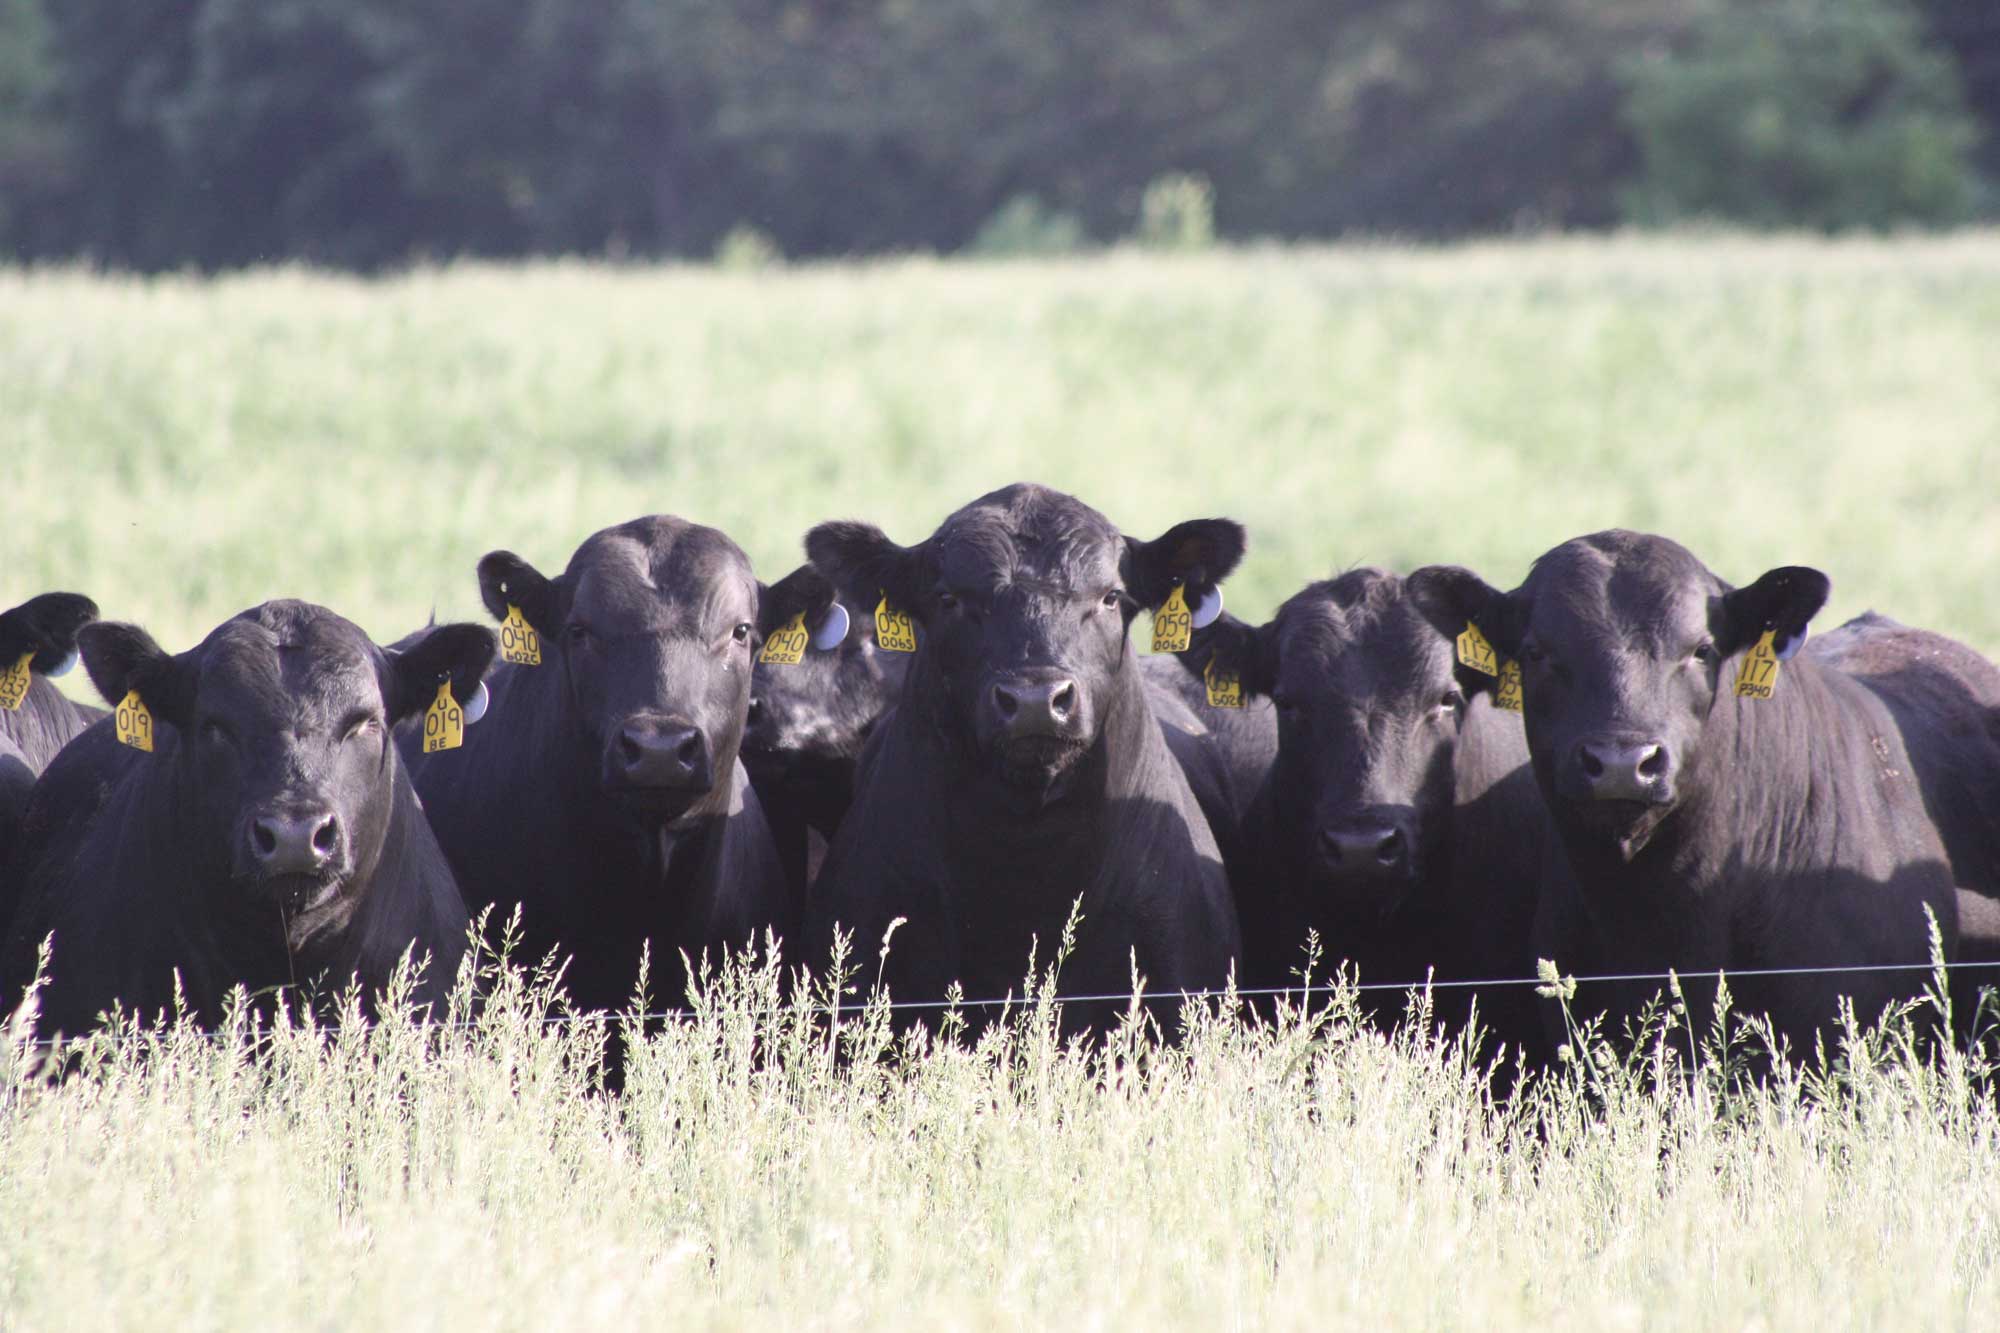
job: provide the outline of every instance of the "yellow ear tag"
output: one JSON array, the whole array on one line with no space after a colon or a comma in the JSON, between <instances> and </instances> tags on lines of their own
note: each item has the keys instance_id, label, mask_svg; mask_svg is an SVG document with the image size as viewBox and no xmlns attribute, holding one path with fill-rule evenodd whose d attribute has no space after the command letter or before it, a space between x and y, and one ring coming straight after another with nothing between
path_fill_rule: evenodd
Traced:
<instances>
[{"instance_id":1,"label":"yellow ear tag","mask_svg":"<svg viewBox=\"0 0 2000 1333\"><path fill-rule=\"evenodd\" d=\"M802 661L810 636L804 625L804 611L800 610L784 625L775 630L767 639L759 655L758 661L777 665L797 665Z\"/></svg>"},{"instance_id":2,"label":"yellow ear tag","mask_svg":"<svg viewBox=\"0 0 2000 1333\"><path fill-rule=\"evenodd\" d=\"M1498 676L1501 671L1496 652L1475 623L1468 622L1465 629L1456 639L1457 660L1467 667L1491 676Z\"/></svg>"},{"instance_id":3,"label":"yellow ear tag","mask_svg":"<svg viewBox=\"0 0 2000 1333\"><path fill-rule=\"evenodd\" d=\"M1175 584L1165 604L1154 612L1152 648L1154 652L1176 653L1187 650L1191 643L1191 613L1185 601L1184 584Z\"/></svg>"},{"instance_id":4,"label":"yellow ear tag","mask_svg":"<svg viewBox=\"0 0 2000 1333\"><path fill-rule=\"evenodd\" d=\"M1780 665L1773 646L1775 631L1766 630L1744 658L1736 679L1734 692L1737 696L1764 699L1773 698Z\"/></svg>"},{"instance_id":5,"label":"yellow ear tag","mask_svg":"<svg viewBox=\"0 0 2000 1333\"><path fill-rule=\"evenodd\" d=\"M453 697L449 678L439 683L437 696L425 713L423 753L429 753L456 748L463 745L464 718L463 710Z\"/></svg>"},{"instance_id":6,"label":"yellow ear tag","mask_svg":"<svg viewBox=\"0 0 2000 1333\"><path fill-rule=\"evenodd\" d=\"M35 654L32 649L22 655L18 662L4 672L0 672L0 706L10 711L18 710L25 699L32 680L30 664Z\"/></svg>"},{"instance_id":7,"label":"yellow ear tag","mask_svg":"<svg viewBox=\"0 0 2000 1333\"><path fill-rule=\"evenodd\" d=\"M1518 661L1511 659L1501 663L1493 698L1494 707L1519 713L1523 711L1522 673Z\"/></svg>"},{"instance_id":8,"label":"yellow ear tag","mask_svg":"<svg viewBox=\"0 0 2000 1333\"><path fill-rule=\"evenodd\" d=\"M1218 659L1212 656L1203 674L1208 703L1213 707L1239 709L1243 707L1242 689L1239 673L1220 666Z\"/></svg>"},{"instance_id":9,"label":"yellow ear tag","mask_svg":"<svg viewBox=\"0 0 2000 1333\"><path fill-rule=\"evenodd\" d=\"M876 636L879 647L886 651L913 653L918 649L913 623L908 614L889 606L885 592L875 611Z\"/></svg>"},{"instance_id":10,"label":"yellow ear tag","mask_svg":"<svg viewBox=\"0 0 2000 1333\"><path fill-rule=\"evenodd\" d=\"M147 752L153 752L154 723L149 710L135 689L129 691L115 709L114 720L116 738L122 743Z\"/></svg>"},{"instance_id":11,"label":"yellow ear tag","mask_svg":"<svg viewBox=\"0 0 2000 1333\"><path fill-rule=\"evenodd\" d=\"M527 666L540 666L542 659L539 634L525 619L518 606L509 603L500 631L501 654L504 661Z\"/></svg>"}]
</instances>

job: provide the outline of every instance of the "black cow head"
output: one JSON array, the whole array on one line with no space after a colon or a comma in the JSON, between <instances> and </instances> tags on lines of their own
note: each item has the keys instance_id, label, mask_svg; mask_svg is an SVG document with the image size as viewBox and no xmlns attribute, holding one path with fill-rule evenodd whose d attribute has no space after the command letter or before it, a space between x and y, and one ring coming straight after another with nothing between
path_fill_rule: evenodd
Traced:
<instances>
[{"instance_id":1,"label":"black cow head","mask_svg":"<svg viewBox=\"0 0 2000 1333\"><path fill-rule=\"evenodd\" d=\"M882 650L875 639L872 604L848 607L852 627L842 640L825 651L809 651L795 664L756 663L743 743L744 758L780 763L791 759L836 760L856 758L873 724L895 703L910 655ZM792 573L780 584L831 601L833 587L808 563Z\"/></svg>"},{"instance_id":2,"label":"black cow head","mask_svg":"<svg viewBox=\"0 0 2000 1333\"><path fill-rule=\"evenodd\" d=\"M750 695L753 659L764 637L802 611L809 629L823 625L833 599L831 587L815 576L791 577L768 589L758 582L742 549L718 530L660 514L599 531L579 546L563 575L549 580L512 552L494 551L479 561L482 601L498 620L516 606L540 637L544 662L521 670L555 674L561 683L560 726L581 749L581 761L618 808L644 824L671 822L714 791L726 790L741 744Z\"/></svg>"},{"instance_id":3,"label":"black cow head","mask_svg":"<svg viewBox=\"0 0 2000 1333\"><path fill-rule=\"evenodd\" d=\"M114 708L133 692L157 722L175 730L179 743L146 761L175 764L186 798L187 830L200 865L226 866L230 878L294 912L323 908L349 884L366 882L373 873L391 817L398 760L389 734L399 721L423 713L448 679L455 699L470 702L496 649L496 636L481 625L439 626L401 652L384 651L354 624L324 608L297 601L273 601L223 623L193 650L169 656L138 626L115 623L90 624L79 634L80 652L95 687Z\"/></svg>"},{"instance_id":4,"label":"black cow head","mask_svg":"<svg viewBox=\"0 0 2000 1333\"><path fill-rule=\"evenodd\" d=\"M1539 783L1567 840L1614 847L1626 861L1638 855L1697 779L1703 758L1701 740L1719 694L1732 688L1736 669L1727 664L1770 630L1780 654L1801 640L1831 588L1823 572L1795 566L1773 569L1747 588L1731 589L1684 548L1665 538L1612 530L1570 541L1541 556L1522 587L1503 595L1463 569L1435 568L1411 576L1426 585L1442 629L1474 621L1501 656L1521 662L1527 738Z\"/></svg>"},{"instance_id":5,"label":"black cow head","mask_svg":"<svg viewBox=\"0 0 2000 1333\"><path fill-rule=\"evenodd\" d=\"M1125 538L1104 516L1070 496L1024 483L989 494L951 515L931 537L912 547L898 546L871 524L823 523L807 535L807 555L852 604L873 608L881 599L913 617L921 632L910 699L936 716L947 735L1010 786L1051 798L1081 756L1096 743L1114 686L1129 662L1128 626L1140 607L1159 608L1179 584L1190 607L1234 569L1245 547L1241 525L1222 519L1185 521L1150 543Z\"/></svg>"},{"instance_id":6,"label":"black cow head","mask_svg":"<svg viewBox=\"0 0 2000 1333\"><path fill-rule=\"evenodd\" d=\"M32 653L31 671L44 675L60 673L74 660L78 630L98 617L98 608L92 600L79 594L55 592L38 595L0 615L0 672L14 667L23 655Z\"/></svg>"},{"instance_id":7,"label":"black cow head","mask_svg":"<svg viewBox=\"0 0 2000 1333\"><path fill-rule=\"evenodd\" d=\"M1392 908L1439 852L1449 830L1453 800L1452 759L1469 698L1447 642L1441 640L1395 575L1364 568L1310 586L1287 600L1272 621L1258 628L1226 616L1199 636L1184 660L1199 671L1210 663L1240 676L1246 695L1268 694L1278 708L1279 750L1274 792L1284 836L1296 840L1291 856L1325 885L1360 905Z\"/></svg>"}]
</instances>

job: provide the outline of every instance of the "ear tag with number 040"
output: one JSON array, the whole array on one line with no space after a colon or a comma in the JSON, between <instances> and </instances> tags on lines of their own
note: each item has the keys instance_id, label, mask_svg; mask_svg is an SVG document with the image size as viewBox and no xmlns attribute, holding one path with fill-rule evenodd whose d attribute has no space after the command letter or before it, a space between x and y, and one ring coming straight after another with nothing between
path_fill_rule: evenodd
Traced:
<instances>
[{"instance_id":1,"label":"ear tag with number 040","mask_svg":"<svg viewBox=\"0 0 2000 1333\"><path fill-rule=\"evenodd\" d=\"M457 748L463 745L464 712L452 695L450 678L439 683L436 697L425 713L423 752L428 753Z\"/></svg>"},{"instance_id":2,"label":"ear tag with number 040","mask_svg":"<svg viewBox=\"0 0 2000 1333\"><path fill-rule=\"evenodd\" d=\"M35 654L32 649L23 654L15 664L0 674L0 706L10 711L18 710L25 699L32 681L31 663Z\"/></svg>"},{"instance_id":3,"label":"ear tag with number 040","mask_svg":"<svg viewBox=\"0 0 2000 1333\"><path fill-rule=\"evenodd\" d=\"M147 752L153 751L153 720L148 708L135 690L128 691L115 710L114 720L116 739L122 743Z\"/></svg>"},{"instance_id":4,"label":"ear tag with number 040","mask_svg":"<svg viewBox=\"0 0 2000 1333\"><path fill-rule=\"evenodd\" d=\"M805 611L800 610L785 624L772 631L759 654L758 662L776 665L797 665L802 661L810 638L804 624Z\"/></svg>"},{"instance_id":5,"label":"ear tag with number 040","mask_svg":"<svg viewBox=\"0 0 2000 1333\"><path fill-rule=\"evenodd\" d=\"M1191 643L1192 616L1185 600L1184 585L1175 584L1165 603L1153 613L1152 650L1157 653L1177 653L1187 650Z\"/></svg>"},{"instance_id":6,"label":"ear tag with number 040","mask_svg":"<svg viewBox=\"0 0 2000 1333\"><path fill-rule=\"evenodd\" d=\"M913 653L918 649L913 623L908 614L890 606L885 591L875 611L876 638L879 646L886 651Z\"/></svg>"},{"instance_id":7,"label":"ear tag with number 040","mask_svg":"<svg viewBox=\"0 0 2000 1333\"><path fill-rule=\"evenodd\" d=\"M1518 661L1509 659L1501 663L1493 698L1494 707L1508 711L1523 712L1522 672Z\"/></svg>"},{"instance_id":8,"label":"ear tag with number 040","mask_svg":"<svg viewBox=\"0 0 2000 1333\"><path fill-rule=\"evenodd\" d=\"M1499 676L1500 664L1494 649L1475 623L1468 621L1465 630L1456 637L1457 660L1467 667L1490 676Z\"/></svg>"},{"instance_id":9,"label":"ear tag with number 040","mask_svg":"<svg viewBox=\"0 0 2000 1333\"><path fill-rule=\"evenodd\" d=\"M1219 660L1212 656L1203 674L1208 703L1214 707L1239 709L1243 707L1242 688L1239 673L1219 665Z\"/></svg>"},{"instance_id":10,"label":"ear tag with number 040","mask_svg":"<svg viewBox=\"0 0 2000 1333\"><path fill-rule=\"evenodd\" d=\"M1779 672L1779 660L1773 648L1774 631L1766 630L1744 657L1736 679L1734 693L1740 697L1771 699L1774 695L1776 682Z\"/></svg>"},{"instance_id":11,"label":"ear tag with number 040","mask_svg":"<svg viewBox=\"0 0 2000 1333\"><path fill-rule=\"evenodd\" d=\"M510 603L507 607L507 615L500 626L501 654L504 661L527 666L539 666L542 661L539 634L525 619L519 607Z\"/></svg>"}]
</instances>

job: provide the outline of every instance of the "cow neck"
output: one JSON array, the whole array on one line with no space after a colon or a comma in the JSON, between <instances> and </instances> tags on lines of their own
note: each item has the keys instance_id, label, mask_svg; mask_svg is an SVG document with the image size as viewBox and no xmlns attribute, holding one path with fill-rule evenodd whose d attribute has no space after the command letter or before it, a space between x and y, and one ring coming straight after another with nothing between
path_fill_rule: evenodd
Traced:
<instances>
[{"instance_id":1,"label":"cow neck","mask_svg":"<svg viewBox=\"0 0 2000 1333\"><path fill-rule=\"evenodd\" d=\"M70 701L48 678L36 674L32 679L26 696L17 710L0 710L0 735L12 741L38 772L47 765L61 748L106 712Z\"/></svg>"}]
</instances>

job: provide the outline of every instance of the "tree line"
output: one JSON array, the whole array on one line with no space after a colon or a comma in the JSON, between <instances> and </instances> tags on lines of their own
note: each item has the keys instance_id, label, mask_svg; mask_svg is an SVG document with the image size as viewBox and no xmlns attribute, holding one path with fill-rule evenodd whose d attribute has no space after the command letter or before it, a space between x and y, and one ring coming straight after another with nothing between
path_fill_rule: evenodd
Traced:
<instances>
[{"instance_id":1,"label":"tree line","mask_svg":"<svg viewBox=\"0 0 2000 1333\"><path fill-rule=\"evenodd\" d=\"M1061 249L1150 230L1168 238L1320 237L1359 232L1441 237L1501 230L1714 218L1757 225L1836 228L1947 224L1992 212L2000 104L2000 9L1983 0L1239 0L477 0L0 0L0 253L150 269L297 260L363 269L449 255L708 255L722 245L803 256L923 249Z\"/></svg>"}]
</instances>

